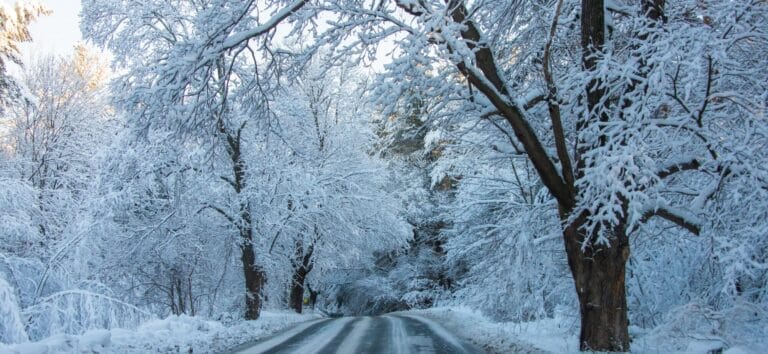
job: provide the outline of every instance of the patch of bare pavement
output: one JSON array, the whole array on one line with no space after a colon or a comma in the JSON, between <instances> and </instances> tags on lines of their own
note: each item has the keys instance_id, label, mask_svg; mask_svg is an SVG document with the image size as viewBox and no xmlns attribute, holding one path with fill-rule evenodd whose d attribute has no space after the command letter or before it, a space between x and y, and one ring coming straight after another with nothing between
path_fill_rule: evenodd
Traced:
<instances>
[{"instance_id":1,"label":"patch of bare pavement","mask_svg":"<svg viewBox=\"0 0 768 354\"><path fill-rule=\"evenodd\" d=\"M398 314L370 317L346 317L330 319L323 319L307 322L256 342L245 344L235 349L230 353L245 354L267 353L274 354L292 353L309 354L333 354L380 353L385 354L431 353L442 354L463 353L476 354L485 353L480 349L463 341L435 322L418 316Z\"/></svg>"}]
</instances>

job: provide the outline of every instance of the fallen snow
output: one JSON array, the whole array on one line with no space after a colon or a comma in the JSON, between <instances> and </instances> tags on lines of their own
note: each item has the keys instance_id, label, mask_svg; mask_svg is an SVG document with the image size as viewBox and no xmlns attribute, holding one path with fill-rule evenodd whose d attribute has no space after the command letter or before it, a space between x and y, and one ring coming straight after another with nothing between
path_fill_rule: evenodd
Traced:
<instances>
[{"instance_id":1,"label":"fallen snow","mask_svg":"<svg viewBox=\"0 0 768 354\"><path fill-rule=\"evenodd\" d=\"M408 311L436 322L457 336L477 346L490 353L562 353L578 351L578 340L576 336L571 334L569 328L560 328L566 322L556 319L526 323L498 323L494 322L475 310L465 307L440 307L428 309Z\"/></svg>"},{"instance_id":2,"label":"fallen snow","mask_svg":"<svg viewBox=\"0 0 768 354\"><path fill-rule=\"evenodd\" d=\"M165 319L148 321L134 330L122 329L103 330L103 329L92 330L80 335L56 335L37 342L8 345L0 344L0 353L17 354L82 353L208 353L226 351L244 343L259 339L298 323L320 318L317 314L298 314L291 312L263 311L259 320L238 322L231 325L226 325L218 321L207 320L201 317L179 316L171 316Z\"/></svg>"},{"instance_id":3,"label":"fallen snow","mask_svg":"<svg viewBox=\"0 0 768 354\"><path fill-rule=\"evenodd\" d=\"M122 329L104 330L92 330L78 336L59 334L40 341L10 345L0 344L0 353L17 354L86 353L210 353L231 350L244 343L255 341L292 326L299 325L275 338L278 342L318 322L322 316L315 314L296 314L292 312L265 311L259 320L239 322L231 325L198 317L172 316L165 319L148 321L135 330ZM416 314L433 321L463 339L491 353L578 353L578 320L565 315L557 315L553 318L524 323L510 322L494 322L479 312L466 307L440 307L429 309L408 311L396 313L400 315ZM723 354L768 353L768 346L757 340L755 345L739 345L729 346L721 341L693 336L684 337L658 334L658 330L647 330L632 326L632 353L705 354L712 350L724 348ZM317 336L322 342L303 343L303 349L320 348L349 321L340 321L323 335ZM354 325L349 338L341 346L346 347L358 341L360 335L370 324L370 318L365 318Z\"/></svg>"},{"instance_id":4,"label":"fallen snow","mask_svg":"<svg viewBox=\"0 0 768 354\"><path fill-rule=\"evenodd\" d=\"M474 344L490 353L578 353L578 320L563 315L548 319L522 323L514 322L494 322L479 312L466 307L439 307L430 309L406 311L401 314L412 313L433 320L463 339ZM737 345L731 347L720 341L698 338L694 336L673 338L668 335L661 335L656 331L647 331L634 326L629 328L632 339L631 353L699 354L706 354L710 351L725 348L723 354L768 353L768 347L758 340L753 346Z\"/></svg>"},{"instance_id":5,"label":"fallen snow","mask_svg":"<svg viewBox=\"0 0 768 354\"><path fill-rule=\"evenodd\" d=\"M256 345L247 347L245 350L237 351L241 354L252 353L258 353L266 350L278 344L283 342L307 329L308 327L323 321L317 320L318 321L307 322L303 324L296 326L291 329L286 331L267 340L263 341Z\"/></svg>"}]
</instances>

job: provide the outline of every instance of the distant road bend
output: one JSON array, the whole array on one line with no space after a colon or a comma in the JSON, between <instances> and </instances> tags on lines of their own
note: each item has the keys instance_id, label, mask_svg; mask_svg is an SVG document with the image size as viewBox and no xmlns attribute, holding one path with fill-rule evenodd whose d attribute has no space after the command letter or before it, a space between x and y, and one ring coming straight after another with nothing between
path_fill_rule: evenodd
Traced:
<instances>
[{"instance_id":1,"label":"distant road bend","mask_svg":"<svg viewBox=\"0 0 768 354\"><path fill-rule=\"evenodd\" d=\"M374 317L347 317L332 319L323 319L307 322L259 341L241 346L232 352L242 354L271 353L330 354L385 353L389 354L426 353L446 354L451 353L468 353L475 354L484 353L480 349L460 340L442 327L431 321L413 315L386 315Z\"/></svg>"}]
</instances>

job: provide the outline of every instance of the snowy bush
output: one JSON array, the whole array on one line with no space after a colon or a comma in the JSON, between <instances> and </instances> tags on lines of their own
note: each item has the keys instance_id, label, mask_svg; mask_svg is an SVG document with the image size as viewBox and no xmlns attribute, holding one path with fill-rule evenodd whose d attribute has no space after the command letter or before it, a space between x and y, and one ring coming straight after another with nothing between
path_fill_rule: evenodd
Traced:
<instances>
[{"instance_id":1,"label":"snowy bush","mask_svg":"<svg viewBox=\"0 0 768 354\"><path fill-rule=\"evenodd\" d=\"M18 343L28 341L28 337L23 323L21 310L17 302L14 290L5 280L0 273L0 343Z\"/></svg>"}]
</instances>

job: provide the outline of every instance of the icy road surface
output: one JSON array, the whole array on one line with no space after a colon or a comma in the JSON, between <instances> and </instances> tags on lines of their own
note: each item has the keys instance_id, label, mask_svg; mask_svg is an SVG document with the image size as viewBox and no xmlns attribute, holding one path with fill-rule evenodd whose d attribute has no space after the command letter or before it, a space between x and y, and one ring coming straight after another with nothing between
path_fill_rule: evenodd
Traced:
<instances>
[{"instance_id":1,"label":"icy road surface","mask_svg":"<svg viewBox=\"0 0 768 354\"><path fill-rule=\"evenodd\" d=\"M232 352L242 354L271 353L331 354L374 353L400 354L415 353L484 353L479 349L462 341L436 323L420 317L409 315L386 315L375 317L348 317L333 319L322 319L305 323L282 332L258 342L244 345Z\"/></svg>"}]
</instances>

